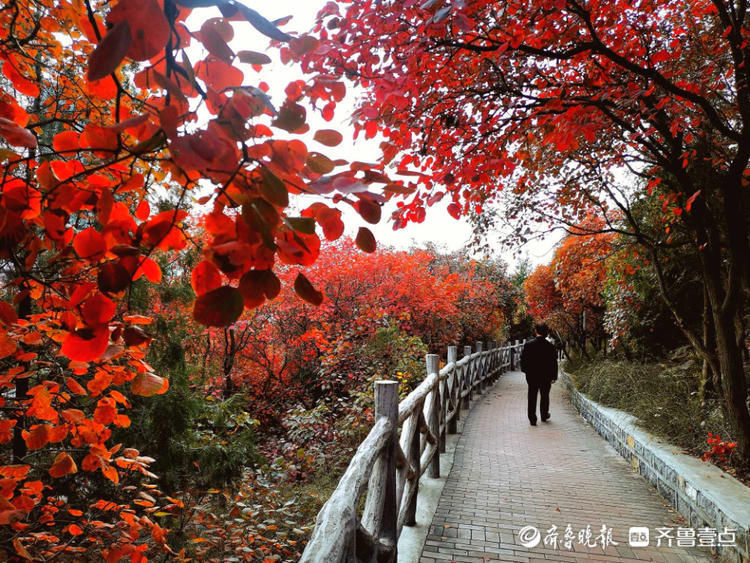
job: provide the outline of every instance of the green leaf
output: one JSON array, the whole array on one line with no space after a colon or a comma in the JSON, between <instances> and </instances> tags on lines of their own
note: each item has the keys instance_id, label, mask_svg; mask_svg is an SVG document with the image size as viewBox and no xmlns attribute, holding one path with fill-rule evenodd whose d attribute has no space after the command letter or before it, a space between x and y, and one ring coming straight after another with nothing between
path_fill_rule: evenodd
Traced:
<instances>
[{"instance_id":1,"label":"green leaf","mask_svg":"<svg viewBox=\"0 0 750 563\"><path fill-rule=\"evenodd\" d=\"M288 217L284 220L291 228L298 232L306 234L315 234L315 222L313 218L305 217Z\"/></svg>"},{"instance_id":2,"label":"green leaf","mask_svg":"<svg viewBox=\"0 0 750 563\"><path fill-rule=\"evenodd\" d=\"M264 54L252 51L245 50L237 53L237 56L242 63L255 65L256 64L260 65L267 64L272 62L271 58Z\"/></svg>"},{"instance_id":3,"label":"green leaf","mask_svg":"<svg viewBox=\"0 0 750 563\"><path fill-rule=\"evenodd\" d=\"M261 168L262 182L260 186L261 193L264 199L275 206L285 208L289 202L287 189L285 183L266 167Z\"/></svg>"},{"instance_id":4,"label":"green leaf","mask_svg":"<svg viewBox=\"0 0 750 563\"><path fill-rule=\"evenodd\" d=\"M309 168L314 172L318 174L327 174L334 170L336 164L323 154L316 152L310 152L308 154L306 162Z\"/></svg>"},{"instance_id":5,"label":"green leaf","mask_svg":"<svg viewBox=\"0 0 750 563\"><path fill-rule=\"evenodd\" d=\"M294 102L286 102L279 111L278 116L272 123L273 126L283 129L289 132L295 132L301 129L306 124L306 111L304 107Z\"/></svg>"},{"instance_id":6,"label":"green leaf","mask_svg":"<svg viewBox=\"0 0 750 563\"><path fill-rule=\"evenodd\" d=\"M255 198L249 202L242 205L242 217L253 230L260 233L265 246L275 250L276 246L271 231L276 228L280 222L280 217L275 207L263 199L259 198Z\"/></svg>"},{"instance_id":7,"label":"green leaf","mask_svg":"<svg viewBox=\"0 0 750 563\"><path fill-rule=\"evenodd\" d=\"M17 153L12 150L4 148L0 148L0 162L4 161L18 158L19 156Z\"/></svg>"}]
</instances>

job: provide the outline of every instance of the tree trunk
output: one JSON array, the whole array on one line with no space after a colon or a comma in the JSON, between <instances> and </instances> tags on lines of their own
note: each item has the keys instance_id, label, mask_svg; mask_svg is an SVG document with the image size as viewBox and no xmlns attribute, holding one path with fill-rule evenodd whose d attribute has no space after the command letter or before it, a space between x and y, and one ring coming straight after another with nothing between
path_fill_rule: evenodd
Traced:
<instances>
[{"instance_id":1,"label":"tree trunk","mask_svg":"<svg viewBox=\"0 0 750 563\"><path fill-rule=\"evenodd\" d=\"M703 361L699 393L701 404L705 405L706 401L717 396L721 398L721 393L720 372L715 373L711 368L709 361L703 357ZM703 312L702 316L703 334L703 342L706 349L713 350L714 348L712 343L714 339L713 322L713 317L709 297L704 284L703 293Z\"/></svg>"},{"instance_id":2,"label":"tree trunk","mask_svg":"<svg viewBox=\"0 0 750 563\"><path fill-rule=\"evenodd\" d=\"M750 467L750 413L747 406L747 385L743 363L744 335L736 333L742 326L743 303L740 277L739 272L731 267L726 275L722 277L722 256L717 246L709 245L700 256L704 277L706 290L709 298L713 319L715 349L718 360L726 417L737 445L737 451L741 457L743 466ZM733 258L730 253L729 261L731 265Z\"/></svg>"},{"instance_id":3,"label":"tree trunk","mask_svg":"<svg viewBox=\"0 0 750 563\"><path fill-rule=\"evenodd\" d=\"M743 460L743 464L750 469L750 413L747 406L747 386L743 363L743 347L737 346L735 339L735 323L732 315L725 313L714 313L715 323L717 350L721 373L722 388L724 392L728 421L738 445L737 449Z\"/></svg>"},{"instance_id":4,"label":"tree trunk","mask_svg":"<svg viewBox=\"0 0 750 563\"><path fill-rule=\"evenodd\" d=\"M24 439L22 433L26 426L26 418L23 414L24 410L23 401L29 398L28 394L29 386L29 377L25 377L15 380L15 400L18 405L17 423L13 430L12 453L13 463L20 464L27 453L27 447ZM31 315L32 303L30 295L27 293L18 306L18 318L26 320ZM24 361L24 371L30 369L28 363Z\"/></svg>"},{"instance_id":5,"label":"tree trunk","mask_svg":"<svg viewBox=\"0 0 750 563\"><path fill-rule=\"evenodd\" d=\"M234 361L237 351L234 327L224 329L225 347L223 363L224 387L224 398L227 399L231 397L236 391L236 387L231 377Z\"/></svg>"}]
</instances>

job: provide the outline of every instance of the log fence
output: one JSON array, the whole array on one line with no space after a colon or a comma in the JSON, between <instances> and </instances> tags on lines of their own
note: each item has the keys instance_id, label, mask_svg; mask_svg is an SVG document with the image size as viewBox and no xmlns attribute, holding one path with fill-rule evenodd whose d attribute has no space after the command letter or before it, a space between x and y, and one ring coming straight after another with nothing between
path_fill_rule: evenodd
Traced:
<instances>
[{"instance_id":1,"label":"log fence","mask_svg":"<svg viewBox=\"0 0 750 563\"><path fill-rule=\"evenodd\" d=\"M400 404L398 398L398 382L378 380L375 384L375 423L369 434L359 446L338 485L317 516L315 529L300 561L304 563L375 563L396 561L398 538L404 526L415 526L420 477L426 472L431 479L440 477L440 454L445 452L446 434L456 434L458 421L467 415L474 397L483 394L505 371L517 369L523 342L517 341L502 347L489 342L486 348L481 341L475 347L465 346L460 361L457 346L448 346L446 365L440 370L438 354L426 355L426 378ZM363 495L365 507L360 511Z\"/></svg>"}]
</instances>

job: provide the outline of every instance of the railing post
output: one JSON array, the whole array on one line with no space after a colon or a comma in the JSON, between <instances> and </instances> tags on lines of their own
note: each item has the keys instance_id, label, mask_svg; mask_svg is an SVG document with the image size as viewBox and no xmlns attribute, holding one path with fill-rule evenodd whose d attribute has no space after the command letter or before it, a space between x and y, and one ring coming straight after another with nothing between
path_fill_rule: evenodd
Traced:
<instances>
[{"instance_id":1,"label":"railing post","mask_svg":"<svg viewBox=\"0 0 750 563\"><path fill-rule=\"evenodd\" d=\"M397 560L397 535L398 501L396 497L396 449L398 445L398 414L399 408L398 383L394 381L376 381L375 388L375 418L386 417L392 424L392 434L389 445L384 449L382 462L384 469L384 490L381 522L379 530L372 530L378 539L385 540L386 543L394 546L392 562Z\"/></svg>"},{"instance_id":2,"label":"railing post","mask_svg":"<svg viewBox=\"0 0 750 563\"><path fill-rule=\"evenodd\" d=\"M464 408L469 410L473 392L473 377L474 373L473 366L471 362L467 362L465 365L465 381L467 390L467 394L464 400ZM464 346L464 357L471 356L472 352L471 346Z\"/></svg>"},{"instance_id":3,"label":"railing post","mask_svg":"<svg viewBox=\"0 0 750 563\"><path fill-rule=\"evenodd\" d=\"M499 359L499 351L498 342L493 339L490 343L490 347L493 352L491 355L491 367L493 374L492 382L497 382L500 374L499 369L500 364Z\"/></svg>"},{"instance_id":4,"label":"railing post","mask_svg":"<svg viewBox=\"0 0 750 563\"><path fill-rule=\"evenodd\" d=\"M441 454L446 452L446 436L447 428L446 421L449 402L446 393L448 385L448 381L447 376L443 382L438 378L437 389L439 393L439 415L439 448L438 450ZM436 370L439 372L439 362Z\"/></svg>"},{"instance_id":5,"label":"railing post","mask_svg":"<svg viewBox=\"0 0 750 563\"><path fill-rule=\"evenodd\" d=\"M407 458L411 466L416 469L416 475L414 479L414 485L416 489L407 508L405 516L404 524L408 526L416 526L416 518L417 504L419 492L420 462L421 449L420 446L420 432L418 427L416 415L414 415L414 423L417 428L414 429L411 441L408 446Z\"/></svg>"},{"instance_id":6,"label":"railing post","mask_svg":"<svg viewBox=\"0 0 750 563\"><path fill-rule=\"evenodd\" d=\"M432 406L428 423L430 431L436 439L436 450L435 454L432 458L429 470L429 478L440 478L440 457L439 453L440 431L440 412L441 408L439 380L439 377L432 391ZM438 374L439 370L439 356L436 354L427 354L426 359L427 376L433 373Z\"/></svg>"},{"instance_id":7,"label":"railing post","mask_svg":"<svg viewBox=\"0 0 750 563\"><path fill-rule=\"evenodd\" d=\"M460 383L458 379L458 369L454 367L452 383L450 387L450 397L455 410L454 415L450 421L449 420L447 431L451 434L455 434L457 431L457 424L460 418L461 405L460 390L456 391ZM448 364L457 362L457 346L448 346L447 357Z\"/></svg>"},{"instance_id":8,"label":"railing post","mask_svg":"<svg viewBox=\"0 0 750 563\"><path fill-rule=\"evenodd\" d=\"M481 355L483 348L483 342L476 342L476 352L480 354L478 358L478 365L479 391L479 395L484 394L486 381L485 383L485 363L484 359Z\"/></svg>"}]
</instances>

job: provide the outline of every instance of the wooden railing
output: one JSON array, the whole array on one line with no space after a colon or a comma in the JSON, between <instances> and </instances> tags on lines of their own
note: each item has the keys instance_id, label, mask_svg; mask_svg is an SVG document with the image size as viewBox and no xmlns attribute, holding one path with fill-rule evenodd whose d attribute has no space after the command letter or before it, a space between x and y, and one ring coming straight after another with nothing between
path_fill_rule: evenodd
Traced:
<instances>
[{"instance_id":1,"label":"wooden railing","mask_svg":"<svg viewBox=\"0 0 750 563\"><path fill-rule=\"evenodd\" d=\"M477 343L475 352L471 346L464 347L464 358L457 360L457 346L448 347L447 364L440 370L438 354L426 355L426 379L399 404L398 397L398 382L378 380L375 384L375 425L357 450L337 487L317 516L315 529L300 561L306 563L396 562L398 538L403 527L415 525L420 477L427 471L430 478L440 477L440 454L445 452L446 433L456 433L459 419L468 413L473 396L481 394L507 370L517 368L523 343L499 347L489 344L487 350L483 350L483 343ZM361 511L361 497L366 494L364 507Z\"/></svg>"}]
</instances>

